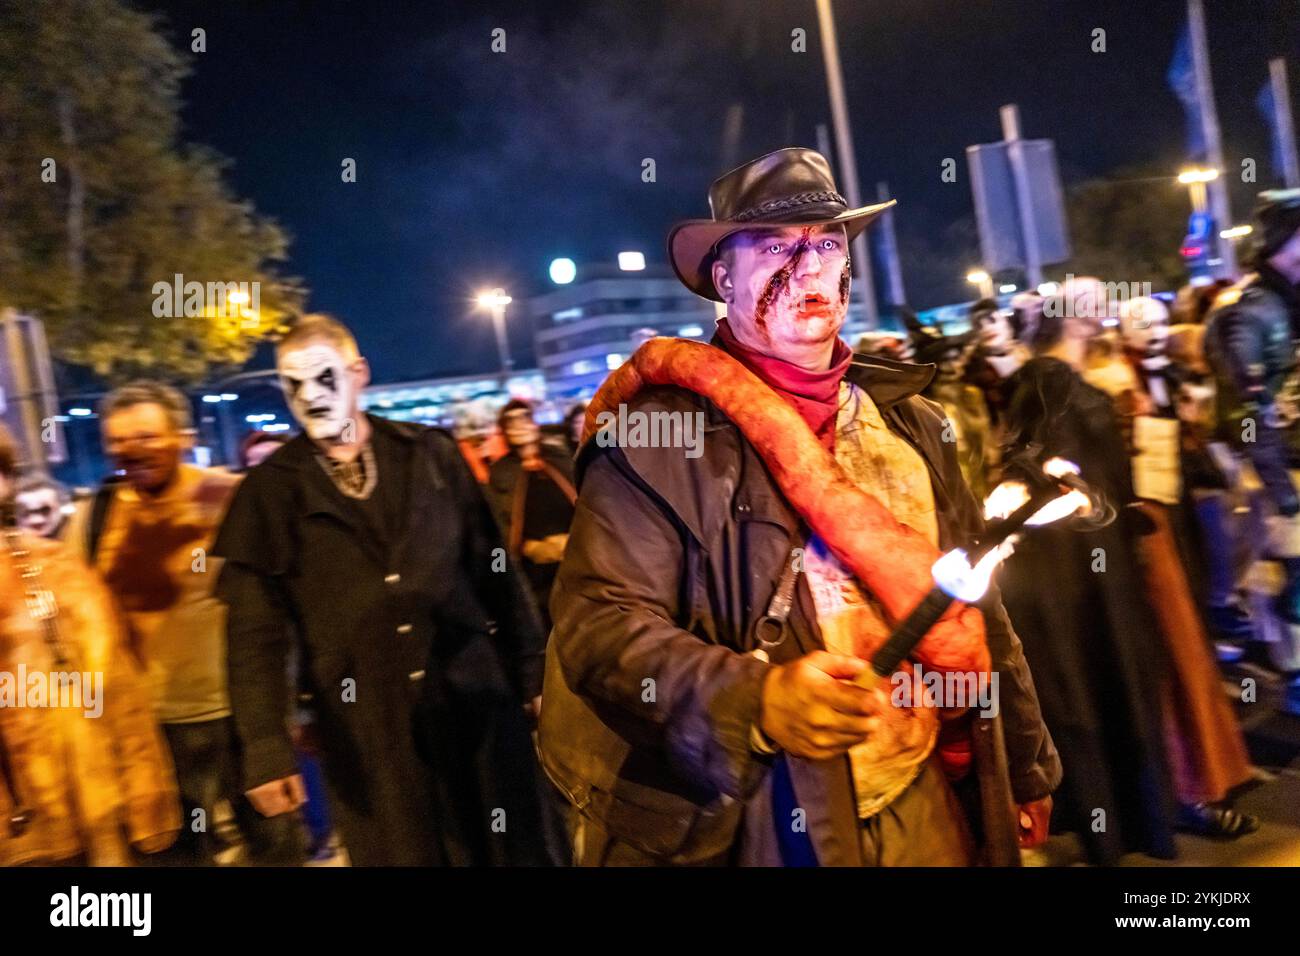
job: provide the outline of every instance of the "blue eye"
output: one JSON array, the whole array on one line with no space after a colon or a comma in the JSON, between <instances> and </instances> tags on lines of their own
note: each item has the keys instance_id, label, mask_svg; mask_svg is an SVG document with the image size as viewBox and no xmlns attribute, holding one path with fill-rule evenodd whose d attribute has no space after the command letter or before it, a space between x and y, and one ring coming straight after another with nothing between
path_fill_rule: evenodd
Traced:
<instances>
[{"instance_id":1,"label":"blue eye","mask_svg":"<svg viewBox=\"0 0 1300 956\"><path fill-rule=\"evenodd\" d=\"M839 247L838 240L827 238L822 241L821 245L824 250L831 251Z\"/></svg>"},{"instance_id":2,"label":"blue eye","mask_svg":"<svg viewBox=\"0 0 1300 956\"><path fill-rule=\"evenodd\" d=\"M771 254L778 254L784 250L784 245L781 243L772 243L767 248L767 252Z\"/></svg>"}]
</instances>

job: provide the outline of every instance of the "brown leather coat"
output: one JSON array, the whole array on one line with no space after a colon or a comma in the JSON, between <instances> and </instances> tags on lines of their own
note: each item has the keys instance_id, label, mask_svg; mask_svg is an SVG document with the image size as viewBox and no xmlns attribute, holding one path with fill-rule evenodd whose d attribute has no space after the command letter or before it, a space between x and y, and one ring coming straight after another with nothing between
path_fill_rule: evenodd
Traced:
<instances>
[{"instance_id":1,"label":"brown leather coat","mask_svg":"<svg viewBox=\"0 0 1300 956\"><path fill-rule=\"evenodd\" d=\"M751 730L759 716L761 684L769 665L750 655L754 625L766 610L799 531L798 519L753 449L711 402L678 388L656 388L641 393L631 410L705 414L703 454L690 459L679 449L585 447L579 457L580 494L569 543L550 604L555 623L548 650L540 734L541 759L549 775L575 808L649 863L684 864L735 859L743 814L771 812L762 796L772 763L752 748ZM1014 804L1047 796L1061 780L1060 763L1041 714L1021 647L994 587L980 604L1000 688L1000 715L973 719L974 779L984 861L1004 865L1018 862ZM965 545L981 525L980 510L961 476L952 443L942 441L943 412L920 395L934 368L858 356L846 376L870 394L889 427L916 447L928 465L940 520L940 547ZM847 757L826 761L788 760L819 863L855 866L863 861ZM800 575L788 638L772 661L778 664L822 647L808 586Z\"/></svg>"}]
</instances>

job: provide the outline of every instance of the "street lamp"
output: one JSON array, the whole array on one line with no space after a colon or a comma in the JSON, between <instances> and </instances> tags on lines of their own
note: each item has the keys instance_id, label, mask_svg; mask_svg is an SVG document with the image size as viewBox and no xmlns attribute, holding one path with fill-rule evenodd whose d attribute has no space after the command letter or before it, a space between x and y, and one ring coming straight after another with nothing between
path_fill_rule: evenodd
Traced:
<instances>
[{"instance_id":1,"label":"street lamp","mask_svg":"<svg viewBox=\"0 0 1300 956\"><path fill-rule=\"evenodd\" d=\"M553 259L549 267L549 274L552 281L558 285L564 285L573 282L576 277L576 266L573 260L566 257Z\"/></svg>"},{"instance_id":2,"label":"street lamp","mask_svg":"<svg viewBox=\"0 0 1300 956\"><path fill-rule=\"evenodd\" d=\"M1187 234L1180 248L1180 253L1193 284L1209 281L1217 267L1222 268L1225 257L1232 257L1232 242L1222 243L1216 235L1216 223L1210 209L1207 185L1219 177L1219 169L1193 167L1182 170L1177 177L1179 183L1187 186L1192 210L1188 223Z\"/></svg>"},{"instance_id":3,"label":"street lamp","mask_svg":"<svg viewBox=\"0 0 1300 956\"><path fill-rule=\"evenodd\" d=\"M982 298L993 298L994 294L991 276L985 270L971 270L966 277L967 281L980 287L980 294Z\"/></svg>"},{"instance_id":4,"label":"street lamp","mask_svg":"<svg viewBox=\"0 0 1300 956\"><path fill-rule=\"evenodd\" d=\"M1208 204L1206 184L1216 179L1220 172L1213 168L1193 168L1182 170L1178 176L1178 183L1189 186L1189 192L1194 212L1205 213Z\"/></svg>"},{"instance_id":5,"label":"street lamp","mask_svg":"<svg viewBox=\"0 0 1300 956\"><path fill-rule=\"evenodd\" d=\"M505 317L506 306L512 302L512 298L506 294L504 289L497 288L480 294L477 298L477 302L480 307L489 310L492 316L497 343L501 368L501 385L505 388L507 379L513 367L513 363L509 351L506 334Z\"/></svg>"}]
</instances>

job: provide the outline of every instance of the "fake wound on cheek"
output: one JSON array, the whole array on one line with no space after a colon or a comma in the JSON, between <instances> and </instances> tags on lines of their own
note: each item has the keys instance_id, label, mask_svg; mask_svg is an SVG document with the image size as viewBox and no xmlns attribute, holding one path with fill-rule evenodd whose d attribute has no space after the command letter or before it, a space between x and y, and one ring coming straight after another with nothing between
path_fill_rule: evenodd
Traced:
<instances>
[{"instance_id":1,"label":"fake wound on cheek","mask_svg":"<svg viewBox=\"0 0 1300 956\"><path fill-rule=\"evenodd\" d=\"M761 294L755 308L754 318L756 327L765 340L770 338L766 323L767 313L778 295L786 288L795 269L810 245L810 236L812 227L805 227L785 263L770 277Z\"/></svg>"}]
</instances>

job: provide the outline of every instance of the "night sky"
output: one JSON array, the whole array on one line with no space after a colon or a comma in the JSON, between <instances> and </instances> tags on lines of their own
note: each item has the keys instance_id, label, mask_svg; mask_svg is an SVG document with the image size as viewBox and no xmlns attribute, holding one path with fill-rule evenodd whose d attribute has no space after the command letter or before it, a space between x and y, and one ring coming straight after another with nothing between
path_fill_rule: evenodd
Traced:
<instances>
[{"instance_id":1,"label":"night sky","mask_svg":"<svg viewBox=\"0 0 1300 956\"><path fill-rule=\"evenodd\" d=\"M813 0L695 0L691 2L293 2L152 2L136 4L162 14L177 46L188 51L192 27L207 30L207 52L191 56L193 74L185 84L185 136L230 156L233 187L293 235L290 269L311 289L309 306L342 317L355 331L379 381L494 368L491 323L471 306L475 289L503 284L518 299L545 288L549 260L611 261L621 249L641 249L661 263L666 229L677 219L707 214L706 186L730 165L786 145L816 146L815 126L830 118ZM1025 136L1054 138L1066 184L1139 164L1163 163L1173 172L1183 162L1184 117L1164 78L1185 11L1181 0L837 0L835 7L863 191L886 179L897 199L902 247L951 257L952 276L902 265L914 306L932 306L964 293L960 277L975 250L936 246L949 224L972 215L963 149L999 138L998 106L1019 102ZM1300 66L1300 0L1206 0L1212 64L1228 160L1251 154L1267 167L1267 132L1253 105L1271 56L1287 55L1295 94ZM528 362L531 336L516 310L510 336L518 361ZM958 159L958 183L940 181L943 158ZM738 141L723 136L729 109L742 118ZM790 52L795 27L808 31L808 53ZM491 30L506 29L507 53L490 52ZM357 159L358 182L339 179L344 157ZM640 181L644 157L656 159L657 183ZM1091 52L1092 30L1106 29L1107 52Z\"/></svg>"}]
</instances>

